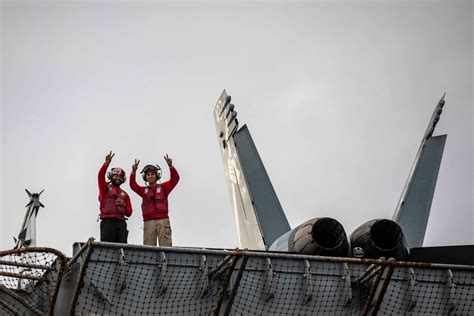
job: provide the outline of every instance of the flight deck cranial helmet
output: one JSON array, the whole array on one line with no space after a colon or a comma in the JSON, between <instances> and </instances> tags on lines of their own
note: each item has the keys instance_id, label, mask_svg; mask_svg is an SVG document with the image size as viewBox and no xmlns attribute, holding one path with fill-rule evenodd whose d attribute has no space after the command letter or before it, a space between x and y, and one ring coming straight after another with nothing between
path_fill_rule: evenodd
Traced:
<instances>
[{"instance_id":1,"label":"flight deck cranial helmet","mask_svg":"<svg viewBox=\"0 0 474 316\"><path fill-rule=\"evenodd\" d=\"M159 165L146 165L141 172L143 180L146 182L147 182L146 177L146 173L150 171L154 171L155 172L157 177L157 181L161 179L161 169Z\"/></svg>"},{"instance_id":2,"label":"flight deck cranial helmet","mask_svg":"<svg viewBox=\"0 0 474 316\"><path fill-rule=\"evenodd\" d=\"M112 168L107 174L107 178L111 181L112 181L112 176L115 175L121 175L123 178L123 182L125 182L126 178L126 174L124 170L118 167L114 167L116 168Z\"/></svg>"}]
</instances>

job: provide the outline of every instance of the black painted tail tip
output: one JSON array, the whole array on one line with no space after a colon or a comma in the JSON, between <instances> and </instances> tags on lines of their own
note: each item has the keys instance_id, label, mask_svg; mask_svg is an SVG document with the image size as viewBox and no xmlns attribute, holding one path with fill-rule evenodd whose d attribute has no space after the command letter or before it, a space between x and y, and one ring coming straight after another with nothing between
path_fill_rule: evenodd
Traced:
<instances>
[{"instance_id":1,"label":"black painted tail tip","mask_svg":"<svg viewBox=\"0 0 474 316\"><path fill-rule=\"evenodd\" d=\"M224 106L227 106L231 101L231 97L232 96L228 95L225 100Z\"/></svg>"}]
</instances>

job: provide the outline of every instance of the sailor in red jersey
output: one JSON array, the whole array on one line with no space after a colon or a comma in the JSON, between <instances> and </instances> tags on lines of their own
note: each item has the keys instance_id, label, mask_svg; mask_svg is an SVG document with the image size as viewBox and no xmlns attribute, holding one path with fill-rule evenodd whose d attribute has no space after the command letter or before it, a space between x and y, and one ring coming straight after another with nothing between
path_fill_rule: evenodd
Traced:
<instances>
[{"instance_id":1,"label":"sailor in red jersey","mask_svg":"<svg viewBox=\"0 0 474 316\"><path fill-rule=\"evenodd\" d=\"M115 153L111 152L105 157L105 162L100 169L98 175L99 196L100 206L100 217L101 221L100 226L100 240L103 241L121 243L127 243L128 232L127 228L126 219L132 215L132 208L130 198L128 194L119 187L126 180L126 175L123 169L119 168L113 168L107 174L108 183L106 182L105 177L108 167Z\"/></svg>"},{"instance_id":2,"label":"sailor in red jersey","mask_svg":"<svg viewBox=\"0 0 474 316\"><path fill-rule=\"evenodd\" d=\"M130 177L130 185L133 191L137 193L142 199L142 211L144 223L143 241L144 245L157 245L157 237L160 246L172 247L172 233L169 219L168 200L169 195L179 181L180 177L177 171L172 164L172 159L166 154L164 158L170 170L170 179L163 183L158 183L161 177L161 168L157 165L146 165L141 172L143 179L147 185L143 186L138 185L136 181L136 171L140 161L135 159Z\"/></svg>"}]
</instances>

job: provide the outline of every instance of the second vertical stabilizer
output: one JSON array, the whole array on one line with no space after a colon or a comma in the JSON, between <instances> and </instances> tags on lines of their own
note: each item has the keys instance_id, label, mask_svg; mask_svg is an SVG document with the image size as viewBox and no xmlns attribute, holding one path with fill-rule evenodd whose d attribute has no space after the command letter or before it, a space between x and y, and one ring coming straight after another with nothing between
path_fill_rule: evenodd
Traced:
<instances>
[{"instance_id":1,"label":"second vertical stabilizer","mask_svg":"<svg viewBox=\"0 0 474 316\"><path fill-rule=\"evenodd\" d=\"M407 181L394 214L393 218L402 228L409 247L421 247L423 243L438 175L447 135L432 137L436 125L439 121L442 110L445 103L444 94L436 106L425 133Z\"/></svg>"}]
</instances>

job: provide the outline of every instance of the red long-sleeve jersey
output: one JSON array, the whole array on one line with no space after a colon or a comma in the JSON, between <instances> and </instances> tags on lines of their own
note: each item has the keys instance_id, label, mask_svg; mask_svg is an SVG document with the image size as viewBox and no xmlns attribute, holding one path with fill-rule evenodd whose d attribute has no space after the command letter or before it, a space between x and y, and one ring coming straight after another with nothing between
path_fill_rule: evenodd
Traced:
<instances>
[{"instance_id":1,"label":"red long-sleeve jersey","mask_svg":"<svg viewBox=\"0 0 474 316\"><path fill-rule=\"evenodd\" d=\"M163 188L164 193L166 198L165 201L166 212L163 212L163 210L151 213L144 209L145 203L142 203L142 207L143 217L145 221L154 218L168 218L168 202L167 200L168 196L177 184L180 178L179 174L175 168L171 166L170 171L170 179L167 181L162 183L161 185L159 184L153 188L146 186L141 186L137 184L136 179L136 175L132 172L130 176L130 186L134 192L136 192L145 202L145 197L148 190L153 190L156 194L157 188Z\"/></svg>"},{"instance_id":2,"label":"red long-sleeve jersey","mask_svg":"<svg viewBox=\"0 0 474 316\"><path fill-rule=\"evenodd\" d=\"M100 169L98 175L99 200L102 206L102 204L106 201L104 201L108 188L108 184L105 179L105 177L108 166L105 162ZM125 216L130 217L133 211L130 198L128 194L123 190L121 188L117 187L120 193L122 190L125 194L125 195L123 199L126 205L125 208ZM120 218L123 216L119 216L107 215L101 214L100 217L103 218L110 218L115 217ZM112 186L116 186L113 183Z\"/></svg>"}]
</instances>

